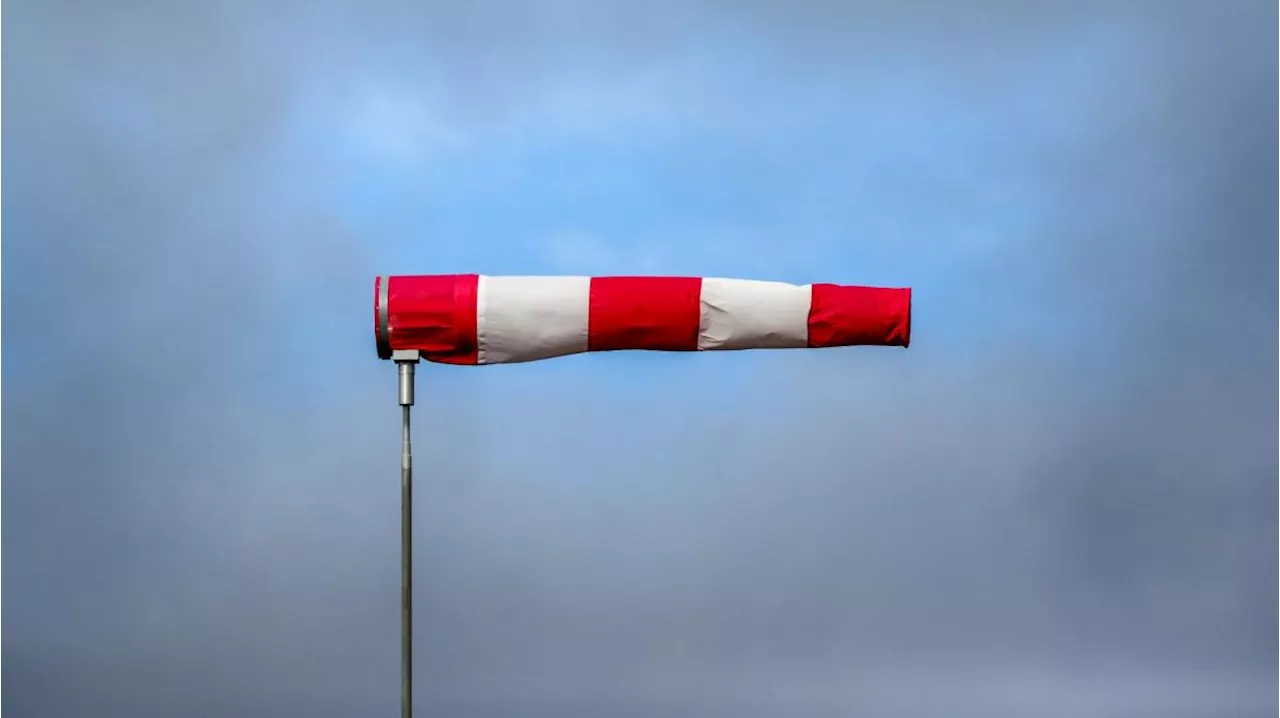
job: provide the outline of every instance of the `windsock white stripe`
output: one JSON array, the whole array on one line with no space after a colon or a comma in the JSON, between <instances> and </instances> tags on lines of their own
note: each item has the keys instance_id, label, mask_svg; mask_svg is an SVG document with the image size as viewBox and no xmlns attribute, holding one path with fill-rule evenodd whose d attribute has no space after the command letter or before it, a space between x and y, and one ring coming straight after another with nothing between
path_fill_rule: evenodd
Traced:
<instances>
[{"instance_id":1,"label":"windsock white stripe","mask_svg":"<svg viewBox=\"0 0 1280 718\"><path fill-rule=\"evenodd\" d=\"M808 341L808 322L812 293L810 285L799 286L785 283L737 279L703 278L700 296L700 320L697 350L761 348L804 348Z\"/></svg>"},{"instance_id":2,"label":"windsock white stripe","mask_svg":"<svg viewBox=\"0 0 1280 718\"><path fill-rule=\"evenodd\" d=\"M477 363L486 364L531 361L587 351L590 289L590 277L565 276L481 276L477 293Z\"/></svg>"}]
</instances>

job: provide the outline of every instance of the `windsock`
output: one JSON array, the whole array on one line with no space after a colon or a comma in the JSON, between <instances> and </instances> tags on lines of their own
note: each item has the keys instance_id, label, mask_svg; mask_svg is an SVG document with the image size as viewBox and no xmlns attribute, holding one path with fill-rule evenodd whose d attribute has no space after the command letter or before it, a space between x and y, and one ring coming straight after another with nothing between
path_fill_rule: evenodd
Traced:
<instances>
[{"instance_id":1,"label":"windsock","mask_svg":"<svg viewBox=\"0 0 1280 718\"><path fill-rule=\"evenodd\" d=\"M463 274L378 277L374 289L375 341L380 358L390 359L394 350L416 350L424 360L450 364L479 365L525 362L587 352L623 350L689 351L833 347L857 345L909 346L911 322L911 289L818 284L804 285L741 279L681 277L492 276Z\"/></svg>"}]
</instances>

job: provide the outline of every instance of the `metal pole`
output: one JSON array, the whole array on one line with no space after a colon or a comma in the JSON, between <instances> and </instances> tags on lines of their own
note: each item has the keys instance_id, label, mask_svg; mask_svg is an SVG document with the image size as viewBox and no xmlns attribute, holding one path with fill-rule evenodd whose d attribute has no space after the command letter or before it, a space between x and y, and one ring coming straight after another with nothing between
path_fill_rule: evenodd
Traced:
<instances>
[{"instance_id":1,"label":"metal pole","mask_svg":"<svg viewBox=\"0 0 1280 718\"><path fill-rule=\"evenodd\" d=\"M396 352L394 357L398 369L399 387L399 402L402 412L401 501L401 718L412 718L412 458L410 432L410 414L414 399L414 371L419 357L417 352Z\"/></svg>"}]
</instances>

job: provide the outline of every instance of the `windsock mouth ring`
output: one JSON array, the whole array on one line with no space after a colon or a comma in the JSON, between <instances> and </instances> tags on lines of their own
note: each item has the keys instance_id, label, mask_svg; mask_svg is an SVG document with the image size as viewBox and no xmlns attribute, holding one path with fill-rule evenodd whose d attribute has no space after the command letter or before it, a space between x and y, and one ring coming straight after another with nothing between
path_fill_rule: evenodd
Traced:
<instances>
[{"instance_id":1,"label":"windsock mouth ring","mask_svg":"<svg viewBox=\"0 0 1280 718\"><path fill-rule=\"evenodd\" d=\"M390 359L392 355L390 343L388 301L390 276L380 276L375 281L375 338L378 355L380 359Z\"/></svg>"}]
</instances>

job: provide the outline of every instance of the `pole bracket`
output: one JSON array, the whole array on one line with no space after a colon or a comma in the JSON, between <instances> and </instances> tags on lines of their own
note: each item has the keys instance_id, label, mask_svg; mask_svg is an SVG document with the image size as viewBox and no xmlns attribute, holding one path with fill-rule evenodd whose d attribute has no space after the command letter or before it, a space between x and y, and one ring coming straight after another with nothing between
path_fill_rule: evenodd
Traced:
<instances>
[{"instance_id":1,"label":"pole bracket","mask_svg":"<svg viewBox=\"0 0 1280 718\"><path fill-rule=\"evenodd\" d=\"M404 407L408 407L414 405L414 374L415 366L420 360L420 352L413 350L397 350L392 353L392 360L396 363L399 377L399 404Z\"/></svg>"}]
</instances>

